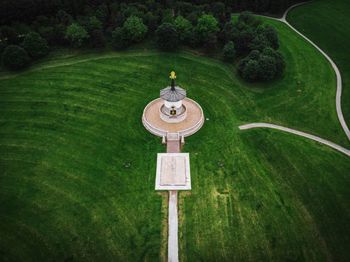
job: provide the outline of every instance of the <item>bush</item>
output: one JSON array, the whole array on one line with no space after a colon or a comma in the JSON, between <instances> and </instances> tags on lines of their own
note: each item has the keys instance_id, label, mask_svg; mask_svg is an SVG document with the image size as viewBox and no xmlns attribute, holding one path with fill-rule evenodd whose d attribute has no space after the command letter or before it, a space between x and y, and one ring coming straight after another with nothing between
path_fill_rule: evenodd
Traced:
<instances>
[{"instance_id":1,"label":"bush","mask_svg":"<svg viewBox=\"0 0 350 262\"><path fill-rule=\"evenodd\" d=\"M2 62L5 67L11 70L18 70L23 68L29 65L30 61L30 59L27 52L21 47L16 45L10 45L5 48L5 49L2 55Z\"/></svg>"},{"instance_id":2,"label":"bush","mask_svg":"<svg viewBox=\"0 0 350 262\"><path fill-rule=\"evenodd\" d=\"M157 36L157 43L159 47L160 48L164 50L173 50L177 48L178 46L179 36L178 38L178 33L174 24L168 23L163 23L163 24L159 26L156 32Z\"/></svg>"},{"instance_id":3,"label":"bush","mask_svg":"<svg viewBox=\"0 0 350 262\"><path fill-rule=\"evenodd\" d=\"M235 58L235 56L236 54L234 45L232 41L230 41L224 46L223 51L224 60L228 62L233 62Z\"/></svg>"},{"instance_id":4,"label":"bush","mask_svg":"<svg viewBox=\"0 0 350 262\"><path fill-rule=\"evenodd\" d=\"M146 25L145 26L141 18L135 16L131 16L124 22L123 27L123 32L125 35L124 37L130 41L132 43L134 43L139 42L143 40L148 30L148 29Z\"/></svg>"},{"instance_id":5,"label":"bush","mask_svg":"<svg viewBox=\"0 0 350 262\"><path fill-rule=\"evenodd\" d=\"M65 36L70 42L74 47L78 47L82 46L83 43L89 36L85 28L80 25L76 23L72 23L71 25L67 27Z\"/></svg>"},{"instance_id":6,"label":"bush","mask_svg":"<svg viewBox=\"0 0 350 262\"><path fill-rule=\"evenodd\" d=\"M33 59L37 59L41 57L43 57L47 55L49 51L49 48L46 40L39 35L39 34L35 32L33 32L26 34L22 45L23 47Z\"/></svg>"}]
</instances>

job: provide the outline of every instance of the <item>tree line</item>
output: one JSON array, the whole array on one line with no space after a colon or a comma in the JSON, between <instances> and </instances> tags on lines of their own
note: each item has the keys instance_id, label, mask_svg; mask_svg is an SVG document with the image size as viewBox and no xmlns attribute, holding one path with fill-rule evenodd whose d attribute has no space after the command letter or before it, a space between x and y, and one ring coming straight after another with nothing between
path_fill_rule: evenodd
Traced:
<instances>
[{"instance_id":1,"label":"tree line","mask_svg":"<svg viewBox=\"0 0 350 262\"><path fill-rule=\"evenodd\" d=\"M255 71L262 68L266 68L271 71L283 71L284 65L283 58L277 50L279 46L277 32L273 27L264 25L249 12L243 12L239 17L231 14L236 11L248 6L252 9L263 11L272 11L267 8L272 2L279 2L279 6L284 6L293 1L256 1L230 1L220 2L198 1L152 1L127 3L127 1L119 2L94 0L66 1L40 1L34 0L28 1L20 0L11 2L14 6L26 2L25 7L33 13L27 17L17 12L25 12L23 8L16 11L16 17L25 21L12 20L10 24L0 26L0 50L4 66L10 69L19 69L27 66L30 62L46 55L53 46L64 46L102 48L106 45L111 45L116 49L122 49L139 42L147 38L154 39L160 49L173 50L183 46L188 46L192 48L203 48L208 51L221 49L225 60L229 62L239 62L238 74L249 81L270 80L282 74L274 73L269 74L261 73L248 74L249 71ZM43 9L39 11L28 8L35 3L44 5ZM8 12L9 17L14 13ZM10 1L4 1L9 5Z\"/></svg>"}]
</instances>

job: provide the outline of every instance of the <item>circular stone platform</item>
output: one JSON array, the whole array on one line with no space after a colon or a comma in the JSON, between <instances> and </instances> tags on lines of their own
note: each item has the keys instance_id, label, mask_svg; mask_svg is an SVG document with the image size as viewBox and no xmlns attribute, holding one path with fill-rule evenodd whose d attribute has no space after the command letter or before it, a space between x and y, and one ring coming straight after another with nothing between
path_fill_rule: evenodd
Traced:
<instances>
[{"instance_id":1,"label":"circular stone platform","mask_svg":"<svg viewBox=\"0 0 350 262\"><path fill-rule=\"evenodd\" d=\"M160 115L160 111L161 107L164 103L164 99L159 98L150 102L145 108L143 113L142 120L143 124L148 131L155 135L162 137L167 135L167 133L177 133L181 136L185 137L193 134L199 130L202 126L204 122L204 116L203 111L199 104L192 99L186 98L183 100L183 104L186 108L187 114L186 118L182 121L178 123L168 123L161 119Z\"/></svg>"}]
</instances>

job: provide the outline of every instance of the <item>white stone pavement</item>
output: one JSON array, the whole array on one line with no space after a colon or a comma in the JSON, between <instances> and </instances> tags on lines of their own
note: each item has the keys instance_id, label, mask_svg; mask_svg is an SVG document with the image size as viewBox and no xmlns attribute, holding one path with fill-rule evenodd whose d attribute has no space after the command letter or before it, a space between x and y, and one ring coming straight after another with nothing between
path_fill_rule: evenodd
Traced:
<instances>
[{"instance_id":1,"label":"white stone pavement","mask_svg":"<svg viewBox=\"0 0 350 262\"><path fill-rule=\"evenodd\" d=\"M169 191L169 204L168 211L169 209L168 218L168 262L178 262L178 222L177 195L177 191Z\"/></svg>"},{"instance_id":2,"label":"white stone pavement","mask_svg":"<svg viewBox=\"0 0 350 262\"><path fill-rule=\"evenodd\" d=\"M247 124L239 126L239 130L243 130L255 128L270 128L275 129L286 132L291 133L310 139L318 142L328 146L350 157L350 150L347 149L334 143L319 137L304 132L289 128L277 125L265 123L249 123L251 124Z\"/></svg>"}]
</instances>

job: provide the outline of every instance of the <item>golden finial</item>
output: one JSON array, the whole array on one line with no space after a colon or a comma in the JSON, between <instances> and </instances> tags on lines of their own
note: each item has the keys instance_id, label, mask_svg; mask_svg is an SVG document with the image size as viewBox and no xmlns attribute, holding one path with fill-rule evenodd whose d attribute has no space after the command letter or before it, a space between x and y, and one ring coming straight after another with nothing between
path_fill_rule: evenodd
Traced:
<instances>
[{"instance_id":1,"label":"golden finial","mask_svg":"<svg viewBox=\"0 0 350 262\"><path fill-rule=\"evenodd\" d=\"M175 71L171 71L170 75L170 79L174 80L175 78L176 80L176 76Z\"/></svg>"}]
</instances>

